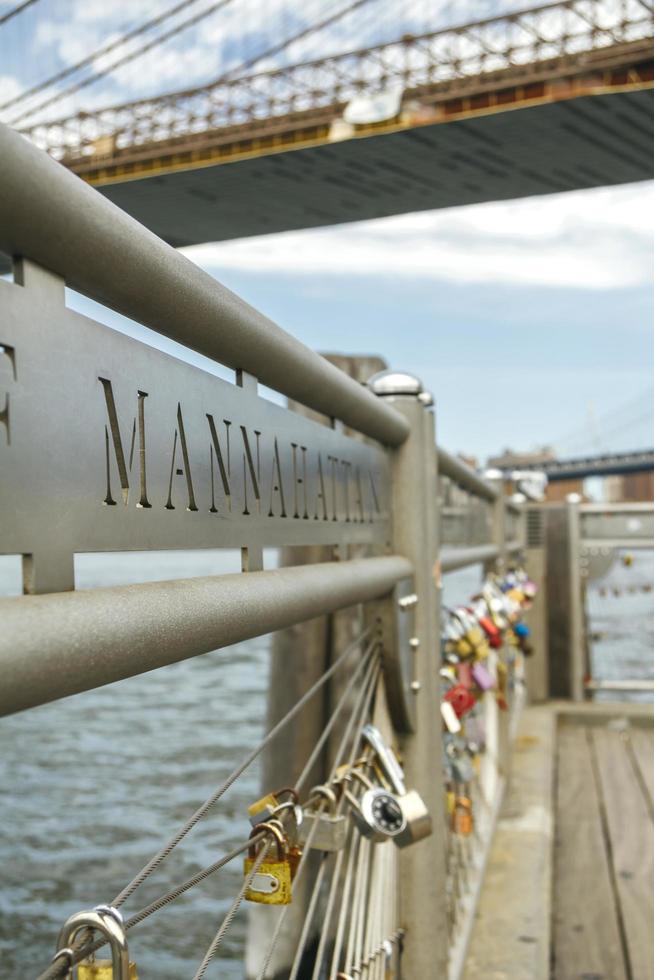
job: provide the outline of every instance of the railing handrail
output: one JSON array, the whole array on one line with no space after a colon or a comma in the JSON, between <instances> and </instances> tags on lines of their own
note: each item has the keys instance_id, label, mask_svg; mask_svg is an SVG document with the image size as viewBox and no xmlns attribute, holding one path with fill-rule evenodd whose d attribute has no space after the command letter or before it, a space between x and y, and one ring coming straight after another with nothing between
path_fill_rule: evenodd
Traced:
<instances>
[{"instance_id":1,"label":"railing handrail","mask_svg":"<svg viewBox=\"0 0 654 980\"><path fill-rule=\"evenodd\" d=\"M391 407L264 316L17 133L0 124L0 252L28 258L63 277L67 285L117 311L226 366L252 375L261 383L384 444L395 446L403 442L409 431L406 421Z\"/></svg>"},{"instance_id":2,"label":"railing handrail","mask_svg":"<svg viewBox=\"0 0 654 980\"><path fill-rule=\"evenodd\" d=\"M0 600L3 627L0 639L0 673L4 680L0 692L0 717L165 666L388 594L397 582L412 575L414 566L407 559L397 555L254 572L35 596L24 596Z\"/></svg>"},{"instance_id":3,"label":"railing handrail","mask_svg":"<svg viewBox=\"0 0 654 980\"><path fill-rule=\"evenodd\" d=\"M491 502L497 498L499 490L495 486L485 480L461 459L452 455L439 446L437 450L439 474L446 476L459 486L476 496Z\"/></svg>"}]
</instances>

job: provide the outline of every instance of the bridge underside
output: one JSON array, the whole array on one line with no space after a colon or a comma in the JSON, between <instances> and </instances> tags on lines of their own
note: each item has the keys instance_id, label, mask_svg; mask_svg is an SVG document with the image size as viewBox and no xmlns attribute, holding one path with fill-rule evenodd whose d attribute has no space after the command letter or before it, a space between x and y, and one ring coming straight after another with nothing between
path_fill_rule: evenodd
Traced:
<instances>
[{"instance_id":1,"label":"bridge underside","mask_svg":"<svg viewBox=\"0 0 654 980\"><path fill-rule=\"evenodd\" d=\"M89 166L73 167L110 199L173 245L179 246L370 219L411 212L654 179L654 87L628 84L573 98L547 99L461 112L457 117L426 125L394 126L362 136L329 142L328 128L290 146L244 148L225 160L185 159L181 153L145 166L133 163L107 171Z\"/></svg>"}]
</instances>

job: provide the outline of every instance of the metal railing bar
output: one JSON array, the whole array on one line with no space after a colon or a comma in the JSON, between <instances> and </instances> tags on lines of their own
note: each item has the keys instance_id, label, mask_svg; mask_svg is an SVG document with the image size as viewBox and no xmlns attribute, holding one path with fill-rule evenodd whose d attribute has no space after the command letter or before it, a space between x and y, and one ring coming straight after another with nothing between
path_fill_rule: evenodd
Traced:
<instances>
[{"instance_id":1,"label":"metal railing bar","mask_svg":"<svg viewBox=\"0 0 654 980\"><path fill-rule=\"evenodd\" d=\"M498 495L498 489L486 481L458 457L452 455L439 446L437 450L438 468L439 475L445 475L459 486L474 495L490 502L494 501Z\"/></svg>"},{"instance_id":2,"label":"metal railing bar","mask_svg":"<svg viewBox=\"0 0 654 980\"><path fill-rule=\"evenodd\" d=\"M648 502L626 502L624 503L611 504L591 503L580 503L579 508L581 514L599 514L608 516L619 515L622 513L654 513L654 503Z\"/></svg>"},{"instance_id":3,"label":"metal railing bar","mask_svg":"<svg viewBox=\"0 0 654 980\"><path fill-rule=\"evenodd\" d=\"M595 691L636 692L654 692L654 679L621 679L619 680L587 680L584 687L588 690Z\"/></svg>"},{"instance_id":4,"label":"metal railing bar","mask_svg":"<svg viewBox=\"0 0 654 980\"><path fill-rule=\"evenodd\" d=\"M246 371L264 384L325 415L341 419L347 425L387 445L400 445L408 435L408 423L395 409L269 320L16 132L0 124L0 251L32 260L63 277L67 285L117 311L233 369Z\"/></svg>"},{"instance_id":5,"label":"metal railing bar","mask_svg":"<svg viewBox=\"0 0 654 980\"><path fill-rule=\"evenodd\" d=\"M440 556L441 572L448 573L472 565L491 561L499 557L499 548L495 545L484 545L475 547L457 548L446 548L441 550Z\"/></svg>"},{"instance_id":6,"label":"metal railing bar","mask_svg":"<svg viewBox=\"0 0 654 980\"><path fill-rule=\"evenodd\" d=\"M603 548L608 549L628 549L632 550L637 549L650 550L654 549L654 537L643 538L631 537L620 537L592 538L582 537L580 542L583 547L590 549L595 548L599 549Z\"/></svg>"},{"instance_id":7,"label":"metal railing bar","mask_svg":"<svg viewBox=\"0 0 654 980\"><path fill-rule=\"evenodd\" d=\"M25 596L0 600L0 618L4 626L0 640L0 674L3 678L0 700L0 716L69 696L265 634L387 594L397 582L413 574L411 562L401 556L390 556L285 568L276 570L36 596Z\"/></svg>"}]
</instances>

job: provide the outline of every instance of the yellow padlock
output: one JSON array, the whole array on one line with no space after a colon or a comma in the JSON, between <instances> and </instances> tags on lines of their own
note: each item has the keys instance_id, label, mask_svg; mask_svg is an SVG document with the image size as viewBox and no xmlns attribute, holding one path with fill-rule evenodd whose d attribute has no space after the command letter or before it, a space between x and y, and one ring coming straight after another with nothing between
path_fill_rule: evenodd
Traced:
<instances>
[{"instance_id":1,"label":"yellow padlock","mask_svg":"<svg viewBox=\"0 0 654 980\"><path fill-rule=\"evenodd\" d=\"M458 655L463 658L473 656L475 652L475 648L466 634L455 642L455 650Z\"/></svg>"},{"instance_id":2,"label":"yellow padlock","mask_svg":"<svg viewBox=\"0 0 654 980\"><path fill-rule=\"evenodd\" d=\"M94 961L86 960L79 963L77 969L77 980L116 980L113 973L111 960L99 959ZM129 980L138 980L138 976L136 966L134 962L130 962L129 967Z\"/></svg>"},{"instance_id":3,"label":"yellow padlock","mask_svg":"<svg viewBox=\"0 0 654 980\"><path fill-rule=\"evenodd\" d=\"M252 878L244 896L246 900L256 903L272 905L286 905L292 903L291 868L288 856L285 836L278 826L268 823L262 823L255 827L250 836L255 836L264 831L274 838L277 850L276 859L264 858ZM256 845L252 843L244 863L244 873L246 877L250 874L257 858Z\"/></svg>"},{"instance_id":4,"label":"yellow padlock","mask_svg":"<svg viewBox=\"0 0 654 980\"><path fill-rule=\"evenodd\" d=\"M280 806L280 802L284 797L289 796L293 803L298 804L298 793L291 787L283 787L266 795L249 806L247 810L249 819L252 826L255 826L269 819Z\"/></svg>"}]
</instances>

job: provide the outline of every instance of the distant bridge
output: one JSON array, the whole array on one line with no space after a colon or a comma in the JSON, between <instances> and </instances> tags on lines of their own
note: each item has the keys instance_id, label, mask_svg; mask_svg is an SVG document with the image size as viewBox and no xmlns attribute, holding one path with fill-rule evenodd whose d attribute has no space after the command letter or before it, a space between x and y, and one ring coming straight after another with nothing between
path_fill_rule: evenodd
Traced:
<instances>
[{"instance_id":1,"label":"distant bridge","mask_svg":"<svg viewBox=\"0 0 654 980\"><path fill-rule=\"evenodd\" d=\"M220 79L211 85L120 105L32 126L25 134L170 243L176 246L381 217L401 213L654 179L654 6L647 0L564 0L490 19L245 77ZM343 122L343 113L355 98L401 90L401 99L388 118L359 124Z\"/></svg>"},{"instance_id":2,"label":"distant bridge","mask_svg":"<svg viewBox=\"0 0 654 980\"><path fill-rule=\"evenodd\" d=\"M654 449L635 452L596 455L563 460L554 460L536 464L523 465L513 468L522 471L535 471L545 473L549 482L579 479L597 476L623 475L631 473L654 471Z\"/></svg>"}]
</instances>

